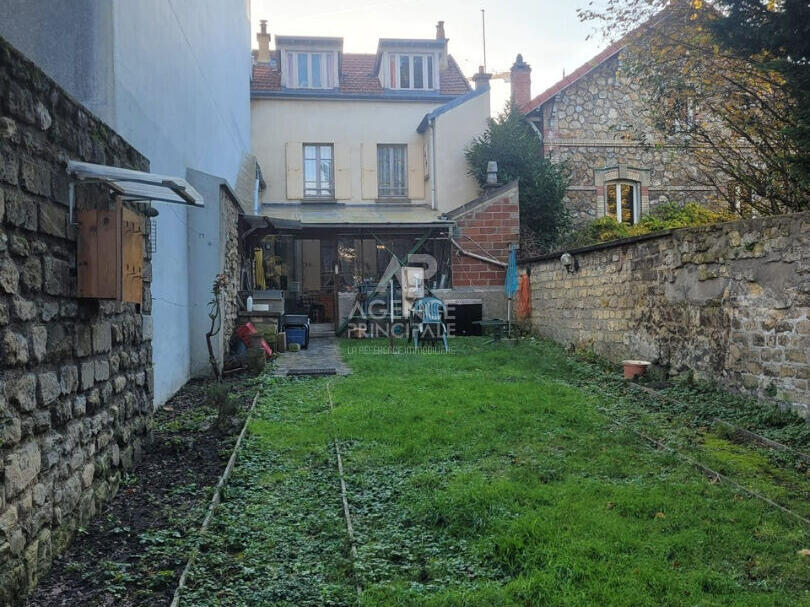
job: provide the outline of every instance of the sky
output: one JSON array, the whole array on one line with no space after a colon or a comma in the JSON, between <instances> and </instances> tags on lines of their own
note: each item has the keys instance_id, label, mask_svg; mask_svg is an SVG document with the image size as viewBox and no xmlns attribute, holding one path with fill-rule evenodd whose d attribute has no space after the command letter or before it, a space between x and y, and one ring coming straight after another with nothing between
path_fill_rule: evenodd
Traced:
<instances>
[{"instance_id":1,"label":"sky","mask_svg":"<svg viewBox=\"0 0 810 607\"><path fill-rule=\"evenodd\" d=\"M608 44L594 23L580 23L576 9L588 4L590 0L324 0L251 0L252 38L254 49L260 19L267 19L269 33L283 35L339 36L343 38L345 52L375 53L378 38L435 38L435 22L444 19L450 52L469 78L483 62L481 9L485 9L487 68L488 72L507 72L520 52L532 68L532 97L538 94L572 71L595 55ZM493 80L491 93L493 114L501 110L509 95L509 87L501 80Z\"/></svg>"}]
</instances>

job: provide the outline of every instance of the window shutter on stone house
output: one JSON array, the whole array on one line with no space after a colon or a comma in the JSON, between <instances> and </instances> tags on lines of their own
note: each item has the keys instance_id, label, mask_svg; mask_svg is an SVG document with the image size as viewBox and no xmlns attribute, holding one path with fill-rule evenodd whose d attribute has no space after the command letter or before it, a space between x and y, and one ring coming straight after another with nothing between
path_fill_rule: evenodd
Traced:
<instances>
[{"instance_id":1,"label":"window shutter on stone house","mask_svg":"<svg viewBox=\"0 0 810 607\"><path fill-rule=\"evenodd\" d=\"M415 144L408 144L408 195L411 200L421 200L425 198L424 158L423 146L420 142Z\"/></svg>"},{"instance_id":2,"label":"window shutter on stone house","mask_svg":"<svg viewBox=\"0 0 810 607\"><path fill-rule=\"evenodd\" d=\"M338 200L344 200L351 199L351 179L350 156L350 145L343 143L334 143L334 150L335 198Z\"/></svg>"},{"instance_id":3,"label":"window shutter on stone house","mask_svg":"<svg viewBox=\"0 0 810 607\"><path fill-rule=\"evenodd\" d=\"M375 200L378 196L377 156L377 145L364 143L362 147L362 198L365 200Z\"/></svg>"},{"instance_id":4,"label":"window shutter on stone house","mask_svg":"<svg viewBox=\"0 0 810 607\"><path fill-rule=\"evenodd\" d=\"M303 157L303 142L288 142L286 145L286 185L287 199L292 200L299 200L303 198L303 175L302 171Z\"/></svg>"}]
</instances>

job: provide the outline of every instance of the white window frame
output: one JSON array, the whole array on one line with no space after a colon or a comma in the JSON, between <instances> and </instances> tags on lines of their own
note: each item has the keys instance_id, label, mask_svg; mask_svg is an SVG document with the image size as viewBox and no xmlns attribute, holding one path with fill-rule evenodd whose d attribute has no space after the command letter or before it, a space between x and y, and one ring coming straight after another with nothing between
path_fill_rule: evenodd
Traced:
<instances>
[{"instance_id":1,"label":"white window frame","mask_svg":"<svg viewBox=\"0 0 810 607\"><path fill-rule=\"evenodd\" d=\"M437 72L436 68L437 64L437 59L435 54L426 53L388 53L387 66L388 77L386 81L389 88L397 90L432 91L436 90ZM413 86L414 72L414 58L421 57L423 62L422 82L428 86L418 87ZM404 87L401 84L401 73L400 66L402 57L408 57L409 83L410 86ZM393 60L394 66L393 74L391 64ZM430 62L430 69L427 68Z\"/></svg>"},{"instance_id":2,"label":"white window frame","mask_svg":"<svg viewBox=\"0 0 810 607\"><path fill-rule=\"evenodd\" d=\"M286 73L285 84L287 88L298 89L314 89L318 90L334 88L336 81L333 65L335 62L334 53L330 51L299 51L292 49L285 50L284 69ZM314 55L320 55L320 68L321 86L314 86L313 83L312 59ZM299 63L300 55L306 55L307 79L306 86L301 86L299 82ZM331 80L332 86L328 86Z\"/></svg>"},{"instance_id":3,"label":"white window frame","mask_svg":"<svg viewBox=\"0 0 810 607\"><path fill-rule=\"evenodd\" d=\"M335 200L335 167L334 144L330 143L304 143L301 150L302 158L302 167L303 195L306 200ZM306 169L306 161L307 163L306 150L309 147L313 147L316 151L315 159L316 163L316 188L307 188ZM321 160L321 149L325 147L331 148L331 164L328 188L323 187L321 180L320 164ZM308 189L310 190L314 189L318 191L329 189L329 194L307 194Z\"/></svg>"},{"instance_id":4,"label":"white window frame","mask_svg":"<svg viewBox=\"0 0 810 607\"><path fill-rule=\"evenodd\" d=\"M409 195L409 189L408 148L407 144L377 144L377 160L378 164L377 168L378 180L378 197L383 200L397 200L408 199ZM381 150L392 150L395 148L402 150L403 156L403 173L402 178L403 188L401 191L392 193L391 192L383 193L383 186L382 181L383 175L379 161L380 154ZM389 189L393 189L394 176L392 167L390 183ZM393 161L391 164L393 168Z\"/></svg>"},{"instance_id":5,"label":"white window frame","mask_svg":"<svg viewBox=\"0 0 810 607\"><path fill-rule=\"evenodd\" d=\"M639 182L623 179L625 180L614 180L610 181L605 184L606 191L605 194L605 216L611 216L608 209L609 191L610 188L615 188L616 200L617 205L615 218L619 223L623 223L622 215L623 203L621 191L623 185L628 185L632 187L633 195L633 215L634 219L633 224L637 224L641 218L641 191Z\"/></svg>"}]
</instances>

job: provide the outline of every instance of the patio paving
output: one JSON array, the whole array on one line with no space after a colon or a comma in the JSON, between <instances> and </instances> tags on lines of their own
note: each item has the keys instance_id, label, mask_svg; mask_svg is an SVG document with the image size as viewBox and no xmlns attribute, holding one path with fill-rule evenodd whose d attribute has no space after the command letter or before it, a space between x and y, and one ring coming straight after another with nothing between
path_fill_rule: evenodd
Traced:
<instances>
[{"instance_id":1,"label":"patio paving","mask_svg":"<svg viewBox=\"0 0 810 607\"><path fill-rule=\"evenodd\" d=\"M352 372L343 360L336 337L320 337L318 338L311 338L308 349L297 352L287 352L279 354L278 358L274 361L275 367L273 372L275 376L287 376L289 371L307 371L327 369L334 369L337 375L347 375Z\"/></svg>"}]
</instances>

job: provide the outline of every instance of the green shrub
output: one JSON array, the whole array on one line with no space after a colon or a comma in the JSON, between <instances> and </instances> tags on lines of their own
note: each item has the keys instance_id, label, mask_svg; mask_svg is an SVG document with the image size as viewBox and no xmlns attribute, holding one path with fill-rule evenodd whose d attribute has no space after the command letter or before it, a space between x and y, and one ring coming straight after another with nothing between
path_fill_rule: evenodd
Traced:
<instances>
[{"instance_id":1,"label":"green shrub","mask_svg":"<svg viewBox=\"0 0 810 607\"><path fill-rule=\"evenodd\" d=\"M579 247L653 233L665 230L700 226L735 220L732 214L713 211L695 203L688 203L682 206L676 203L665 203L658 206L648 215L640 220L638 224L632 225L621 223L611 217L603 217L588 223L570 237L567 242L567 247Z\"/></svg>"}]
</instances>

